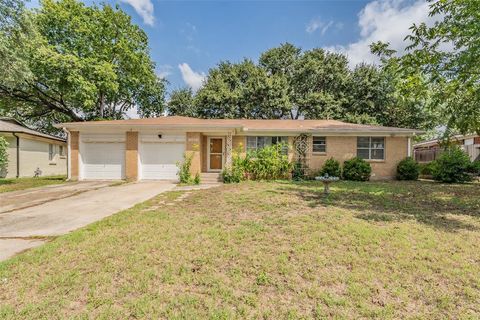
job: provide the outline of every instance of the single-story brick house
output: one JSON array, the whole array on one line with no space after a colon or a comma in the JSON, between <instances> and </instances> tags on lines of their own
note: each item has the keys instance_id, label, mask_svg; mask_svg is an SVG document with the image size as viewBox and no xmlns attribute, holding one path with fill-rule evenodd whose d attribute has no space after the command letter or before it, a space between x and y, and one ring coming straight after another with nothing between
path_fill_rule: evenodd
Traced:
<instances>
[{"instance_id":1,"label":"single-story brick house","mask_svg":"<svg viewBox=\"0 0 480 320\"><path fill-rule=\"evenodd\" d=\"M43 176L58 175L67 175L67 145L65 139L42 133L31 129L15 119L3 117L0 120L0 136L4 137L8 144L8 164L6 168L0 171L0 178L8 178L31 177L35 176L36 172Z\"/></svg>"},{"instance_id":2,"label":"single-story brick house","mask_svg":"<svg viewBox=\"0 0 480 320\"><path fill-rule=\"evenodd\" d=\"M192 174L218 173L231 163L232 150L246 151L281 142L289 143L288 157L293 160L300 151L305 152L308 166L311 170L320 169L326 159L333 157L342 162L355 156L363 158L372 164L372 179L389 179L394 177L398 162L411 154L411 137L421 132L416 130L400 128L353 124L332 120L256 120L234 119L203 119L175 116L124 120L78 122L58 124L58 127L68 131L69 173L70 179L126 179L131 180L154 179L177 179L178 170L176 163L183 160L184 153L193 154L191 169Z\"/></svg>"}]
</instances>

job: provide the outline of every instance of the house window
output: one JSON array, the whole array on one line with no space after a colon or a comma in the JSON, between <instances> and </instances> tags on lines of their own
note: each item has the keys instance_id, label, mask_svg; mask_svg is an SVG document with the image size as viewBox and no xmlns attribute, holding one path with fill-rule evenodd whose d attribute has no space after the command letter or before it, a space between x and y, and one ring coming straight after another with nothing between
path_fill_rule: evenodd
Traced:
<instances>
[{"instance_id":1,"label":"house window","mask_svg":"<svg viewBox=\"0 0 480 320\"><path fill-rule=\"evenodd\" d=\"M326 137L313 136L313 144L312 151L315 153L325 153L326 151Z\"/></svg>"},{"instance_id":2,"label":"house window","mask_svg":"<svg viewBox=\"0 0 480 320\"><path fill-rule=\"evenodd\" d=\"M385 154L385 137L357 137L357 157L368 160L384 160Z\"/></svg>"},{"instance_id":3,"label":"house window","mask_svg":"<svg viewBox=\"0 0 480 320\"><path fill-rule=\"evenodd\" d=\"M59 155L63 157L64 156L65 156L64 146L59 146Z\"/></svg>"},{"instance_id":4,"label":"house window","mask_svg":"<svg viewBox=\"0 0 480 320\"><path fill-rule=\"evenodd\" d=\"M53 144L49 144L49 159L51 162L54 158L55 151L54 150L54 146Z\"/></svg>"},{"instance_id":5,"label":"house window","mask_svg":"<svg viewBox=\"0 0 480 320\"><path fill-rule=\"evenodd\" d=\"M247 151L252 151L260 149L266 146L275 145L280 143L284 143L287 144L288 142L288 137L278 136L248 136L247 139ZM283 151L284 155L288 153L288 147L286 147Z\"/></svg>"}]
</instances>

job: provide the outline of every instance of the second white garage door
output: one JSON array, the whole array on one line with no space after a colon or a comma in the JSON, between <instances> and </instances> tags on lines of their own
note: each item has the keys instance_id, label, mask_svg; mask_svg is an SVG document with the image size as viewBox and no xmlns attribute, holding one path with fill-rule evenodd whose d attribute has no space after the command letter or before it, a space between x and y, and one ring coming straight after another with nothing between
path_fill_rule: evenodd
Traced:
<instances>
[{"instance_id":1,"label":"second white garage door","mask_svg":"<svg viewBox=\"0 0 480 320\"><path fill-rule=\"evenodd\" d=\"M185 151L185 143L157 143L153 142L151 143L142 143L140 149L141 179L175 180L178 180L178 171L177 162L183 161L183 155Z\"/></svg>"}]
</instances>

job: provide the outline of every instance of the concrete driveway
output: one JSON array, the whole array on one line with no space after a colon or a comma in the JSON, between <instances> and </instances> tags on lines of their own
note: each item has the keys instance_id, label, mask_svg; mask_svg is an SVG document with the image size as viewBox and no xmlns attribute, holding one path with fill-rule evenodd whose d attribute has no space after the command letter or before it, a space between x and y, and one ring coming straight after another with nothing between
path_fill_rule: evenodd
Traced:
<instances>
[{"instance_id":1,"label":"concrete driveway","mask_svg":"<svg viewBox=\"0 0 480 320\"><path fill-rule=\"evenodd\" d=\"M112 185L112 181L82 181L80 182L70 182L62 184L46 186L10 192L2 193L0 200L0 213L3 213L30 207L48 202L50 201L68 197L84 192L101 188Z\"/></svg>"},{"instance_id":2,"label":"concrete driveway","mask_svg":"<svg viewBox=\"0 0 480 320\"><path fill-rule=\"evenodd\" d=\"M12 211L0 213L0 261L26 249L43 244L39 239L32 239L32 237L53 236L61 235L84 226L149 199L160 193L173 189L176 185L172 182L160 181L151 181L125 184L117 186L98 186L88 191L43 203Z\"/></svg>"}]
</instances>

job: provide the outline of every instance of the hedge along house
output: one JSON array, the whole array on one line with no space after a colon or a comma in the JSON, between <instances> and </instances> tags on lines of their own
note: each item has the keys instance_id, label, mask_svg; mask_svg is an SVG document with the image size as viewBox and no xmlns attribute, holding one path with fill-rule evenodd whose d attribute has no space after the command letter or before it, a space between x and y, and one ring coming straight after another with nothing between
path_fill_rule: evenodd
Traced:
<instances>
[{"instance_id":1,"label":"hedge along house","mask_svg":"<svg viewBox=\"0 0 480 320\"><path fill-rule=\"evenodd\" d=\"M233 150L237 150L242 153L268 145L283 142L288 143L288 157L293 161L302 160L310 170L319 170L326 159L333 157L341 162L356 156L366 159L372 166L372 179L389 179L394 178L398 162L411 154L411 137L421 132L410 129L353 124L332 120L255 120L233 119L202 119L174 116L165 117L138 119L65 123L57 125L69 133L68 142L69 162L69 178L82 180L87 179L118 179L139 180L154 179L177 180L178 170L177 163L183 161L184 153L192 156L191 173L207 175L220 172L231 164Z\"/></svg>"}]
</instances>

